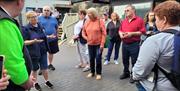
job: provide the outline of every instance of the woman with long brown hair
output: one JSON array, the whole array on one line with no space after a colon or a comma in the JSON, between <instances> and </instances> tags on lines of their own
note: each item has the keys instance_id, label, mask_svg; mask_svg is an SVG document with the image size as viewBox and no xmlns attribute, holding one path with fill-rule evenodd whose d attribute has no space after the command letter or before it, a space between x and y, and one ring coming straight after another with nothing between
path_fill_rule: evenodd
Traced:
<instances>
[{"instance_id":1,"label":"woman with long brown hair","mask_svg":"<svg viewBox=\"0 0 180 91\"><path fill-rule=\"evenodd\" d=\"M145 21L146 33L142 35L141 36L141 40L140 44L142 44L148 37L153 35L157 33L158 33L158 32L155 22L155 15L153 11L149 11L146 15L145 17Z\"/></svg>"},{"instance_id":2,"label":"woman with long brown hair","mask_svg":"<svg viewBox=\"0 0 180 91\"><path fill-rule=\"evenodd\" d=\"M110 42L108 46L108 50L105 62L104 61L104 65L110 64L109 63L110 59L112 52L112 51L115 45L115 49L114 53L115 51L114 58L114 64L120 64L118 63L119 51L120 46L121 42L121 39L118 33L119 28L121 23L120 24L120 20L119 17L117 13L113 12L111 15L111 20L108 24L107 27L106 31L107 29L107 33L110 38Z\"/></svg>"}]
</instances>

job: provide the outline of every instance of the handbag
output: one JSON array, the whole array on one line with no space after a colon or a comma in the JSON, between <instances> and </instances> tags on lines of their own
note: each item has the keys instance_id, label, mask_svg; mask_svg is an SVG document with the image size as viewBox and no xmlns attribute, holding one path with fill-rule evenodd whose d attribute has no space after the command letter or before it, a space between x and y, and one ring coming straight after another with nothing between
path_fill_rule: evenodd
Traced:
<instances>
[{"instance_id":1,"label":"handbag","mask_svg":"<svg viewBox=\"0 0 180 91\"><path fill-rule=\"evenodd\" d=\"M110 38L111 39L109 35L107 35L105 40L104 47L104 48L108 48L110 42Z\"/></svg>"}]
</instances>

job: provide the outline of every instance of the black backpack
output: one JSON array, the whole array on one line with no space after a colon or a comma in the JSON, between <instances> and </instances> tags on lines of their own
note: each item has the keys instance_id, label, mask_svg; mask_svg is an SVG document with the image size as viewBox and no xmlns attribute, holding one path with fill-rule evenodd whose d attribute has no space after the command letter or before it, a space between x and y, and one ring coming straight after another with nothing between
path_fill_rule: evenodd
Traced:
<instances>
[{"instance_id":1,"label":"black backpack","mask_svg":"<svg viewBox=\"0 0 180 91\"><path fill-rule=\"evenodd\" d=\"M82 31L82 28L79 34L79 40L81 44L86 44L87 42L87 40L83 38L82 33L83 29ZM86 20L87 19L84 19L83 24L84 26L84 24Z\"/></svg>"},{"instance_id":2,"label":"black backpack","mask_svg":"<svg viewBox=\"0 0 180 91\"><path fill-rule=\"evenodd\" d=\"M28 51L25 45L23 45L23 51L22 49L24 60L25 58L25 64L29 75L30 75L32 67L32 62ZM10 82L6 90L2 90L5 91L25 91L25 89L24 88L20 86L15 84L10 80ZM21 29L18 22L14 19L12 18L7 14L6 14L4 10L0 7L0 19L8 19L16 24L20 30L21 30Z\"/></svg>"},{"instance_id":3,"label":"black backpack","mask_svg":"<svg viewBox=\"0 0 180 91\"><path fill-rule=\"evenodd\" d=\"M162 32L174 34L174 43L173 41L174 45L172 46L174 46L173 61L171 65L171 69L170 73L167 72L156 63L155 66L156 70L155 74L156 76L155 83L155 87L157 83L158 72L157 69L159 69L168 79L173 85L173 86L179 90L180 91L180 31L179 31L172 29L168 29L168 31L164 31Z\"/></svg>"}]
</instances>

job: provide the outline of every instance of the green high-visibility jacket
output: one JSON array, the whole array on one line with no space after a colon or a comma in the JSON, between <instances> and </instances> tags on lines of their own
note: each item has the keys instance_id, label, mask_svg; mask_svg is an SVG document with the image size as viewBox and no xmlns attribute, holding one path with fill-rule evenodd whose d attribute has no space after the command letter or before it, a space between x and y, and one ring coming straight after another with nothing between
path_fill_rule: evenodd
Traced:
<instances>
[{"instance_id":1,"label":"green high-visibility jacket","mask_svg":"<svg viewBox=\"0 0 180 91\"><path fill-rule=\"evenodd\" d=\"M8 72L8 74L12 77L10 78L15 84L20 85L24 83L28 80L28 73L25 65L25 61L23 57L23 53L22 51L24 43L23 38L19 29L16 24L11 21L7 19L0 19L0 55L4 55L5 56L4 67Z\"/></svg>"}]
</instances>

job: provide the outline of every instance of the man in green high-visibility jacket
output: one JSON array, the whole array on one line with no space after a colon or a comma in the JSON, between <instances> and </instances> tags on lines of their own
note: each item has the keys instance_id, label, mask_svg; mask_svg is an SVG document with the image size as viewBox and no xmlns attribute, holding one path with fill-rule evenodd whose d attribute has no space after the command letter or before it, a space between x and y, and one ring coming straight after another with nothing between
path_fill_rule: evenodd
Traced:
<instances>
[{"instance_id":1,"label":"man in green high-visibility jacket","mask_svg":"<svg viewBox=\"0 0 180 91\"><path fill-rule=\"evenodd\" d=\"M20 13L24 5L24 0L0 0L0 55L4 55L5 56L4 67L8 71L8 75L12 76L11 77L9 83L10 81L10 83L5 91L24 91L29 89L33 86L34 80L33 82L33 78L28 75L28 68L25 63L24 53L23 50L25 48L24 46L24 42L21 33L20 29L17 22L13 18L17 17ZM5 17L7 18L4 18Z\"/></svg>"}]
</instances>

